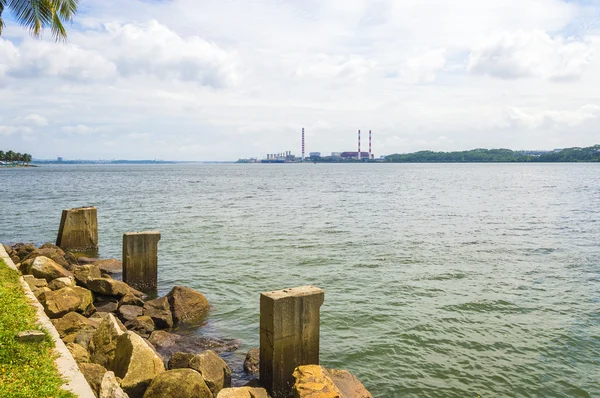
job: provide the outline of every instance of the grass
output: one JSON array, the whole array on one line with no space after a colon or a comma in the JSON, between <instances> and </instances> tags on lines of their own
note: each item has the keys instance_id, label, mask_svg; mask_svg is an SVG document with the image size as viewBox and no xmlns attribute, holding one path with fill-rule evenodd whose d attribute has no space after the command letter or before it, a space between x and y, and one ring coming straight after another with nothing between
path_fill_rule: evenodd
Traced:
<instances>
[{"instance_id":1,"label":"grass","mask_svg":"<svg viewBox=\"0 0 600 398\"><path fill-rule=\"evenodd\" d=\"M55 397L66 398L77 397L73 394L61 389L63 382L54 363L53 342L47 333L44 341L39 343L18 343L15 337L18 332L28 330L42 330L40 326L35 324L35 310L29 303L22 289L17 272L11 269L0 259L0 397L7 398L42 398Z\"/></svg>"}]
</instances>

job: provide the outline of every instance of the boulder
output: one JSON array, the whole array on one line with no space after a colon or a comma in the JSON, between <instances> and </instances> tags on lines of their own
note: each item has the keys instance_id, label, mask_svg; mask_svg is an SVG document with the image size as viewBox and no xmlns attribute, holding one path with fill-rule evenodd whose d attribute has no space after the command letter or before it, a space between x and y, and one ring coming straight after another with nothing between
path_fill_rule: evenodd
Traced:
<instances>
[{"instance_id":1,"label":"boulder","mask_svg":"<svg viewBox=\"0 0 600 398\"><path fill-rule=\"evenodd\" d=\"M88 330L95 330L98 326L98 324L79 314L75 312L70 312L58 319L52 320L54 326L58 332L61 338L63 338L67 335L77 333L81 331Z\"/></svg>"},{"instance_id":2,"label":"boulder","mask_svg":"<svg viewBox=\"0 0 600 398\"><path fill-rule=\"evenodd\" d=\"M97 296L94 304L98 312L116 312L118 308L118 302L116 297L104 296Z\"/></svg>"},{"instance_id":3,"label":"boulder","mask_svg":"<svg viewBox=\"0 0 600 398\"><path fill-rule=\"evenodd\" d=\"M77 363L88 363L90 362L90 358L89 353L84 347L78 344L74 343L67 343L66 346L69 351Z\"/></svg>"},{"instance_id":4,"label":"boulder","mask_svg":"<svg viewBox=\"0 0 600 398\"><path fill-rule=\"evenodd\" d=\"M175 325L182 323L194 325L202 322L202 321L208 313L210 306L204 295L192 289L181 286L174 286L167 296Z\"/></svg>"},{"instance_id":5,"label":"boulder","mask_svg":"<svg viewBox=\"0 0 600 398\"><path fill-rule=\"evenodd\" d=\"M114 362L114 371L116 376L122 378L121 386L126 393L132 398L141 398L152 380L161 373L165 372L163 361L147 343L139 336L133 332L129 331L118 337Z\"/></svg>"},{"instance_id":6,"label":"boulder","mask_svg":"<svg viewBox=\"0 0 600 398\"><path fill-rule=\"evenodd\" d=\"M341 392L343 398L347 397L360 398L372 398L372 396L366 389L362 383L353 375L349 372L345 370L326 369L334 383L338 388Z\"/></svg>"},{"instance_id":7,"label":"boulder","mask_svg":"<svg viewBox=\"0 0 600 398\"><path fill-rule=\"evenodd\" d=\"M81 313L88 317L95 313L96 309L93 304L93 300L94 300L92 292L87 289L77 286L70 288L78 295L81 300L81 304L77 310L77 312Z\"/></svg>"},{"instance_id":8,"label":"boulder","mask_svg":"<svg viewBox=\"0 0 600 398\"><path fill-rule=\"evenodd\" d=\"M183 338L179 335L160 330L158 330L151 333L149 340L151 344L155 346L157 350L162 351L166 348L176 346L178 341Z\"/></svg>"},{"instance_id":9,"label":"boulder","mask_svg":"<svg viewBox=\"0 0 600 398\"><path fill-rule=\"evenodd\" d=\"M53 244L48 242L39 247L39 249L51 249L56 251L65 258L65 259L69 264L71 267L66 267L67 269L72 270L72 267L76 265L78 264L76 257L70 252L69 251L65 251L59 247Z\"/></svg>"},{"instance_id":10,"label":"boulder","mask_svg":"<svg viewBox=\"0 0 600 398\"><path fill-rule=\"evenodd\" d=\"M56 250L51 248L40 248L42 249L37 249L31 252L28 256L23 259L23 261L34 259L41 256L48 258L52 260L64 268L68 270L72 269L73 267L66 259L64 256L64 252L60 249Z\"/></svg>"},{"instance_id":11,"label":"boulder","mask_svg":"<svg viewBox=\"0 0 600 398\"><path fill-rule=\"evenodd\" d=\"M87 287L87 283L89 279L101 278L101 273L99 269L93 265L89 264L75 267L73 271L76 282L83 287Z\"/></svg>"},{"instance_id":12,"label":"boulder","mask_svg":"<svg viewBox=\"0 0 600 398\"><path fill-rule=\"evenodd\" d=\"M124 323L131 321L135 319L139 316L142 316L143 308L138 306L128 305L123 305L118 308L117 313L119 317Z\"/></svg>"},{"instance_id":13,"label":"boulder","mask_svg":"<svg viewBox=\"0 0 600 398\"><path fill-rule=\"evenodd\" d=\"M32 291L43 287L47 287L48 283L45 279L41 278L35 278L34 276L30 275L24 275L23 278L25 281L29 286Z\"/></svg>"},{"instance_id":14,"label":"boulder","mask_svg":"<svg viewBox=\"0 0 600 398\"><path fill-rule=\"evenodd\" d=\"M135 332L144 338L149 338L151 334L154 330L154 323L151 317L145 316L138 316L138 317L124 324L127 329Z\"/></svg>"},{"instance_id":15,"label":"boulder","mask_svg":"<svg viewBox=\"0 0 600 398\"><path fill-rule=\"evenodd\" d=\"M114 370L114 366L115 352L118 338L125 333L126 329L118 319L111 314L106 314L93 336L90 342L90 357L93 362L102 365L111 370Z\"/></svg>"},{"instance_id":16,"label":"boulder","mask_svg":"<svg viewBox=\"0 0 600 398\"><path fill-rule=\"evenodd\" d=\"M153 379L145 393L143 398L161 398L165 397L182 398L213 398L213 395L207 386L201 375L197 372L191 369L173 369L160 374Z\"/></svg>"},{"instance_id":17,"label":"boulder","mask_svg":"<svg viewBox=\"0 0 600 398\"><path fill-rule=\"evenodd\" d=\"M126 295L130 290L128 285L123 282L111 279L105 278L89 278L87 282L87 288L93 292L103 295L110 296L114 296L121 297Z\"/></svg>"},{"instance_id":18,"label":"boulder","mask_svg":"<svg viewBox=\"0 0 600 398\"><path fill-rule=\"evenodd\" d=\"M326 369L317 365L304 365L296 368L293 373L293 377L295 378L295 383L293 387L294 394L294 398L346 398L334 383Z\"/></svg>"},{"instance_id":19,"label":"boulder","mask_svg":"<svg viewBox=\"0 0 600 398\"><path fill-rule=\"evenodd\" d=\"M225 388L220 391L216 398L267 398L269 397L266 390L264 388L254 387L238 387L236 388Z\"/></svg>"},{"instance_id":20,"label":"boulder","mask_svg":"<svg viewBox=\"0 0 600 398\"><path fill-rule=\"evenodd\" d=\"M144 305L144 310L143 315L149 316L153 321L157 329L173 328L173 320L172 315L167 297L163 297L152 300L147 301Z\"/></svg>"},{"instance_id":21,"label":"boulder","mask_svg":"<svg viewBox=\"0 0 600 398\"><path fill-rule=\"evenodd\" d=\"M81 304L81 299L71 288L67 287L54 291L45 291L40 294L38 298L44 308L45 312L49 318L54 319L62 317L68 313L77 310Z\"/></svg>"},{"instance_id":22,"label":"boulder","mask_svg":"<svg viewBox=\"0 0 600 398\"><path fill-rule=\"evenodd\" d=\"M259 348L251 348L248 352L245 359L243 366L244 371L249 374L255 375L259 375L260 353Z\"/></svg>"},{"instance_id":23,"label":"boulder","mask_svg":"<svg viewBox=\"0 0 600 398\"><path fill-rule=\"evenodd\" d=\"M102 270L107 273L122 273L122 262L117 259L103 259L87 257L78 257L78 263L83 265L86 264L93 264L97 266Z\"/></svg>"},{"instance_id":24,"label":"boulder","mask_svg":"<svg viewBox=\"0 0 600 398\"><path fill-rule=\"evenodd\" d=\"M78 332L77 333L73 335L73 342L80 345L85 348L89 353L90 347L90 343L95 333L95 330L86 330Z\"/></svg>"},{"instance_id":25,"label":"boulder","mask_svg":"<svg viewBox=\"0 0 600 398\"><path fill-rule=\"evenodd\" d=\"M294 396L299 398L308 397L354 398L372 398L372 396L358 379L349 372L344 370L326 369L324 367L316 365L301 366L296 368L293 374L296 380L294 387Z\"/></svg>"},{"instance_id":26,"label":"boulder","mask_svg":"<svg viewBox=\"0 0 600 398\"><path fill-rule=\"evenodd\" d=\"M58 290L65 287L74 287L75 285L75 280L72 276L70 277L63 277L57 278L51 281L48 285L48 287L52 290Z\"/></svg>"},{"instance_id":27,"label":"boulder","mask_svg":"<svg viewBox=\"0 0 600 398\"><path fill-rule=\"evenodd\" d=\"M216 397L220 390L231 385L231 370L223 360L214 351L208 350L194 356L190 361L189 367L199 372L214 396Z\"/></svg>"},{"instance_id":28,"label":"boulder","mask_svg":"<svg viewBox=\"0 0 600 398\"><path fill-rule=\"evenodd\" d=\"M32 263L31 267L29 271L34 277L38 278L42 278L49 282L57 278L73 276L71 272L67 270L62 266L58 264L50 258L43 256L39 256L34 259Z\"/></svg>"},{"instance_id":29,"label":"boulder","mask_svg":"<svg viewBox=\"0 0 600 398\"><path fill-rule=\"evenodd\" d=\"M78 363L79 368L81 372L90 386L93 391L95 396L97 397L99 396L100 386L105 373L107 372L107 369L100 365L93 363Z\"/></svg>"},{"instance_id":30,"label":"boulder","mask_svg":"<svg viewBox=\"0 0 600 398\"><path fill-rule=\"evenodd\" d=\"M123 391L118 382L113 371L109 371L104 374L101 382L99 392L99 398L129 398L129 396Z\"/></svg>"},{"instance_id":31,"label":"boulder","mask_svg":"<svg viewBox=\"0 0 600 398\"><path fill-rule=\"evenodd\" d=\"M119 306L128 305L140 306L142 307L144 306L144 302L141 298L137 297L131 293L128 293L119 300Z\"/></svg>"},{"instance_id":32,"label":"boulder","mask_svg":"<svg viewBox=\"0 0 600 398\"><path fill-rule=\"evenodd\" d=\"M47 287L40 287L42 288L38 288L32 289L32 292L36 298L37 300L41 302L41 295L46 292L50 292L51 290Z\"/></svg>"},{"instance_id":33,"label":"boulder","mask_svg":"<svg viewBox=\"0 0 600 398\"><path fill-rule=\"evenodd\" d=\"M19 258L19 262L20 262L26 258L29 254L35 250L36 250L36 247L32 244L23 244L20 246L16 246L16 249L11 249L9 252L7 249L7 253L9 253L9 256L14 250L14 254Z\"/></svg>"},{"instance_id":34,"label":"boulder","mask_svg":"<svg viewBox=\"0 0 600 398\"><path fill-rule=\"evenodd\" d=\"M105 259L101 260L97 260L92 263L99 268L103 272L110 274L122 273L123 267L121 261L116 259Z\"/></svg>"},{"instance_id":35,"label":"boulder","mask_svg":"<svg viewBox=\"0 0 600 398\"><path fill-rule=\"evenodd\" d=\"M168 362L168 369L171 369L189 368L189 364L191 359L195 356L195 354L189 353L179 352L175 352L171 357Z\"/></svg>"}]
</instances>

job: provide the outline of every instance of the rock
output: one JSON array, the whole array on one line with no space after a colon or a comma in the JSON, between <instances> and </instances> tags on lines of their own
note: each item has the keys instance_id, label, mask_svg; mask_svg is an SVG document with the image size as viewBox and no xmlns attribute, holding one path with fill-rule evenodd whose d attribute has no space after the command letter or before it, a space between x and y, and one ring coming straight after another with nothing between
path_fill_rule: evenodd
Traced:
<instances>
[{"instance_id":1,"label":"rock","mask_svg":"<svg viewBox=\"0 0 600 398\"><path fill-rule=\"evenodd\" d=\"M236 388L228 388L222 389L216 397L217 398L268 398L267 392L264 388L254 387L238 387Z\"/></svg>"},{"instance_id":2,"label":"rock","mask_svg":"<svg viewBox=\"0 0 600 398\"><path fill-rule=\"evenodd\" d=\"M208 350L194 356L190 361L189 367L199 372L214 396L216 396L221 389L231 386L231 370L223 360L214 351Z\"/></svg>"},{"instance_id":3,"label":"rock","mask_svg":"<svg viewBox=\"0 0 600 398\"><path fill-rule=\"evenodd\" d=\"M34 277L38 278L42 278L49 282L57 278L66 277L72 276L72 273L51 259L43 256L39 256L34 259L29 271Z\"/></svg>"},{"instance_id":4,"label":"rock","mask_svg":"<svg viewBox=\"0 0 600 398\"><path fill-rule=\"evenodd\" d=\"M144 305L144 301L138 297L130 293L128 293L119 300L119 306L128 305L140 306L143 307Z\"/></svg>"},{"instance_id":5,"label":"rock","mask_svg":"<svg viewBox=\"0 0 600 398\"><path fill-rule=\"evenodd\" d=\"M145 316L138 316L138 317L124 324L127 329L135 332L144 338L148 338L154 330L154 323L151 317Z\"/></svg>"},{"instance_id":6,"label":"rock","mask_svg":"<svg viewBox=\"0 0 600 398\"><path fill-rule=\"evenodd\" d=\"M105 278L90 278L87 282L87 288L93 292L103 295L110 296L115 296L119 297L124 296L129 292L129 286L123 282L111 279Z\"/></svg>"},{"instance_id":7,"label":"rock","mask_svg":"<svg viewBox=\"0 0 600 398\"><path fill-rule=\"evenodd\" d=\"M66 335L73 334L86 330L94 330L98 328L98 324L91 321L87 318L75 312L70 312L59 319L52 320L52 322L59 334L61 338L65 337Z\"/></svg>"},{"instance_id":8,"label":"rock","mask_svg":"<svg viewBox=\"0 0 600 398\"><path fill-rule=\"evenodd\" d=\"M167 297L163 297L152 300L147 301L144 305L144 310L143 314L152 318L156 328L158 329L173 328L173 320L172 315Z\"/></svg>"},{"instance_id":9,"label":"rock","mask_svg":"<svg viewBox=\"0 0 600 398\"><path fill-rule=\"evenodd\" d=\"M72 342L76 344L78 344L85 348L89 353L90 349L90 343L95 333L95 330L86 330L78 332L74 335L73 336Z\"/></svg>"},{"instance_id":10,"label":"rock","mask_svg":"<svg viewBox=\"0 0 600 398\"><path fill-rule=\"evenodd\" d=\"M326 369L317 365L307 365L297 367L293 373L294 378L296 379L293 388L295 398L347 398L342 396L342 393L334 383Z\"/></svg>"},{"instance_id":11,"label":"rock","mask_svg":"<svg viewBox=\"0 0 600 398\"><path fill-rule=\"evenodd\" d=\"M152 332L149 339L150 343L154 345L159 351L169 347L175 346L182 337L179 335L160 330Z\"/></svg>"},{"instance_id":12,"label":"rock","mask_svg":"<svg viewBox=\"0 0 600 398\"><path fill-rule=\"evenodd\" d=\"M82 286L87 288L87 283L89 279L101 278L101 273L99 269L93 265L89 264L75 267L73 271L76 282Z\"/></svg>"},{"instance_id":13,"label":"rock","mask_svg":"<svg viewBox=\"0 0 600 398\"><path fill-rule=\"evenodd\" d=\"M45 340L45 335L43 331L37 330L29 330L25 331L17 332L16 339L19 343L39 343Z\"/></svg>"},{"instance_id":14,"label":"rock","mask_svg":"<svg viewBox=\"0 0 600 398\"><path fill-rule=\"evenodd\" d=\"M72 276L70 277L63 277L57 278L51 281L48 285L48 287L52 290L58 290L64 287L74 287L75 285L75 280Z\"/></svg>"},{"instance_id":15,"label":"rock","mask_svg":"<svg viewBox=\"0 0 600 398\"><path fill-rule=\"evenodd\" d=\"M95 306L98 312L116 312L118 308L118 302L116 297L102 296L96 296Z\"/></svg>"},{"instance_id":16,"label":"rock","mask_svg":"<svg viewBox=\"0 0 600 398\"><path fill-rule=\"evenodd\" d=\"M116 349L115 353L114 368L115 375L122 378L121 386L126 393L132 398L138 398L142 397L151 381L159 374L165 372L163 361L147 343L139 336L133 332L129 331L118 337Z\"/></svg>"},{"instance_id":17,"label":"rock","mask_svg":"<svg viewBox=\"0 0 600 398\"><path fill-rule=\"evenodd\" d=\"M123 322L127 322L131 321L135 319L139 316L142 316L143 311L142 307L130 305L123 305L118 308L117 313L119 317Z\"/></svg>"},{"instance_id":18,"label":"rock","mask_svg":"<svg viewBox=\"0 0 600 398\"><path fill-rule=\"evenodd\" d=\"M111 370L114 370L114 366L115 352L118 338L125 333L126 330L119 320L111 314L107 314L102 321L93 336L90 342L90 357L93 362L102 365Z\"/></svg>"},{"instance_id":19,"label":"rock","mask_svg":"<svg viewBox=\"0 0 600 398\"><path fill-rule=\"evenodd\" d=\"M77 286L70 288L78 295L81 300L81 304L77 310L77 312L81 313L88 317L95 313L96 309L93 303L94 298L92 292L87 289Z\"/></svg>"},{"instance_id":20,"label":"rock","mask_svg":"<svg viewBox=\"0 0 600 398\"><path fill-rule=\"evenodd\" d=\"M67 343L66 346L67 348L70 352L77 363L88 363L90 362L90 358L89 353L84 347L78 344L74 343Z\"/></svg>"},{"instance_id":21,"label":"rock","mask_svg":"<svg viewBox=\"0 0 600 398\"><path fill-rule=\"evenodd\" d=\"M38 301L42 302L41 301L40 297L43 293L51 291L48 287L44 287L40 288L32 289L32 292Z\"/></svg>"},{"instance_id":22,"label":"rock","mask_svg":"<svg viewBox=\"0 0 600 398\"><path fill-rule=\"evenodd\" d=\"M109 371L104 374L101 382L99 392L99 398L129 398L129 396L123 391L118 382L113 371Z\"/></svg>"},{"instance_id":23,"label":"rock","mask_svg":"<svg viewBox=\"0 0 600 398\"><path fill-rule=\"evenodd\" d=\"M86 264L93 264L97 266L101 269L108 273L122 273L122 262L117 259L105 259L86 257L78 257L78 263L83 265Z\"/></svg>"},{"instance_id":24,"label":"rock","mask_svg":"<svg viewBox=\"0 0 600 398\"><path fill-rule=\"evenodd\" d=\"M259 375L260 353L259 348L251 348L248 352L245 359L243 366L244 371L249 374L255 375Z\"/></svg>"},{"instance_id":25,"label":"rock","mask_svg":"<svg viewBox=\"0 0 600 398\"><path fill-rule=\"evenodd\" d=\"M168 362L168 369L189 368L189 364L191 359L195 356L195 354L189 353L179 352L175 352L171 357Z\"/></svg>"},{"instance_id":26,"label":"rock","mask_svg":"<svg viewBox=\"0 0 600 398\"><path fill-rule=\"evenodd\" d=\"M78 365L81 372L92 389L96 397L98 397L102 380L107 370L106 368L100 365L93 363L79 363Z\"/></svg>"},{"instance_id":27,"label":"rock","mask_svg":"<svg viewBox=\"0 0 600 398\"><path fill-rule=\"evenodd\" d=\"M122 273L123 267L121 261L116 259L105 259L101 260L97 260L92 263L97 266L100 270L106 273L111 274Z\"/></svg>"},{"instance_id":28,"label":"rock","mask_svg":"<svg viewBox=\"0 0 600 398\"><path fill-rule=\"evenodd\" d=\"M181 286L174 286L167 296L173 317L174 324L184 323L193 325L201 323L207 314L210 306L204 295L192 289Z\"/></svg>"},{"instance_id":29,"label":"rock","mask_svg":"<svg viewBox=\"0 0 600 398\"><path fill-rule=\"evenodd\" d=\"M16 249L10 251L14 251L16 255L19 259L19 262L25 259L29 254L35 250L36 250L36 247L32 244L22 244L24 245L20 246Z\"/></svg>"},{"instance_id":30,"label":"rock","mask_svg":"<svg viewBox=\"0 0 600 398\"><path fill-rule=\"evenodd\" d=\"M66 260L64 256L64 252L60 249L58 250L50 248L40 248L42 249L37 249L33 251L26 257L22 260L25 261L30 259L34 259L41 256L48 258L52 260L67 270L69 270L73 268L71 264Z\"/></svg>"},{"instance_id":31,"label":"rock","mask_svg":"<svg viewBox=\"0 0 600 398\"><path fill-rule=\"evenodd\" d=\"M62 317L68 313L77 310L81 304L81 300L75 291L68 287L66 287L55 291L46 291L40 294L38 298L44 308L45 312L49 318L54 319Z\"/></svg>"},{"instance_id":32,"label":"rock","mask_svg":"<svg viewBox=\"0 0 600 398\"><path fill-rule=\"evenodd\" d=\"M328 372L335 385L336 385L341 392L343 398L347 397L364 398L372 398L372 394L368 392L364 386L354 375L347 371L343 370L327 369Z\"/></svg>"},{"instance_id":33,"label":"rock","mask_svg":"<svg viewBox=\"0 0 600 398\"><path fill-rule=\"evenodd\" d=\"M30 275L24 275L23 278L29 286L32 291L38 289L38 288L47 287L48 283L45 279L41 278L35 278L34 276Z\"/></svg>"},{"instance_id":34,"label":"rock","mask_svg":"<svg viewBox=\"0 0 600 398\"><path fill-rule=\"evenodd\" d=\"M158 375L152 382L144 394L144 398L161 398L165 397L182 398L214 398L202 377L199 373L191 369L176 369L167 371Z\"/></svg>"}]
</instances>

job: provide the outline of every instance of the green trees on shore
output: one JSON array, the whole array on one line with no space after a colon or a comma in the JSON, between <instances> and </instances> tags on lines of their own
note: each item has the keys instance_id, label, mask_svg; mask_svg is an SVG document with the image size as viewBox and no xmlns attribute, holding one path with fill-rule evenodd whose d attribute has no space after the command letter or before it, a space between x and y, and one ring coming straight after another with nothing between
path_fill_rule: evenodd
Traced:
<instances>
[{"instance_id":1,"label":"green trees on shore","mask_svg":"<svg viewBox=\"0 0 600 398\"><path fill-rule=\"evenodd\" d=\"M535 153L523 151L514 151L507 149L477 149L465 151L449 152L443 152L423 151L406 154L394 154L386 157L386 162L411 163L453 163L476 162L600 162L600 144L595 146L583 148L576 147L563 149L550 152L541 152Z\"/></svg>"},{"instance_id":2,"label":"green trees on shore","mask_svg":"<svg viewBox=\"0 0 600 398\"><path fill-rule=\"evenodd\" d=\"M21 154L21 153L10 150L5 153L4 151L0 150L0 161L10 163L30 163L32 160L32 155L25 153Z\"/></svg>"}]
</instances>

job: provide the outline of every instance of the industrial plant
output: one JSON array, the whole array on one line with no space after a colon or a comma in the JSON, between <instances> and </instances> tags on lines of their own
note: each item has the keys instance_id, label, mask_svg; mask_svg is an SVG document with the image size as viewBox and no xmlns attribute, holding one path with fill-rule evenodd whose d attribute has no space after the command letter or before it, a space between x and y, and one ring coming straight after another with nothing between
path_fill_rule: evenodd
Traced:
<instances>
[{"instance_id":1,"label":"industrial plant","mask_svg":"<svg viewBox=\"0 0 600 398\"><path fill-rule=\"evenodd\" d=\"M329 155L324 155L320 152L309 152L308 157L306 156L305 147L305 129L302 127L301 144L301 156L297 157L290 151L286 151L275 153L267 153L265 158L259 160L255 158L245 159L238 160L238 163L297 163L310 161L311 162L357 162L355 161L369 162L380 161L380 159L376 160L372 151L372 132L369 130L368 152L361 151L361 133L358 129L358 134L357 151L353 151L333 152Z\"/></svg>"}]
</instances>

